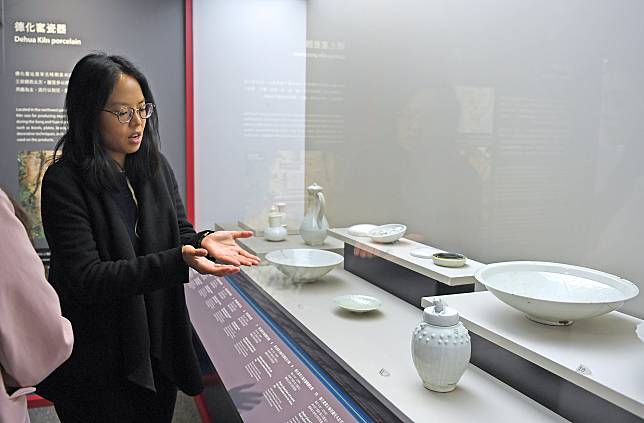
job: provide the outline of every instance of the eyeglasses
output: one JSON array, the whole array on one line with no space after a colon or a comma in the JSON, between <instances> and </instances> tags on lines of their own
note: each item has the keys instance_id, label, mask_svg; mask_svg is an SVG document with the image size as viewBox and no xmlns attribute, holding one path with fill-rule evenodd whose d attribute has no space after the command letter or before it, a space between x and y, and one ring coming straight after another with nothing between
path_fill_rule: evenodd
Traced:
<instances>
[{"instance_id":1,"label":"eyeglasses","mask_svg":"<svg viewBox=\"0 0 644 423\"><path fill-rule=\"evenodd\" d=\"M153 103L145 103L145 105L140 108L134 109L136 108L122 106L118 111L114 111L103 109L103 111L111 113L115 115L120 123L125 124L129 123L132 119L135 111L138 112L139 116L143 119L147 119L153 114L155 106Z\"/></svg>"}]
</instances>

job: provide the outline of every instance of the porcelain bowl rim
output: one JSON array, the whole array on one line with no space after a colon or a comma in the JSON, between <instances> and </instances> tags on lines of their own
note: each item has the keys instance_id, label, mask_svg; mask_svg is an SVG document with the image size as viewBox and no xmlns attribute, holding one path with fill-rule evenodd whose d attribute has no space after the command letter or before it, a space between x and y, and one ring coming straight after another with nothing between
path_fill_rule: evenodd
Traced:
<instances>
[{"instance_id":1,"label":"porcelain bowl rim","mask_svg":"<svg viewBox=\"0 0 644 423\"><path fill-rule=\"evenodd\" d=\"M265 256L266 260L274 264L278 265L302 268L320 268L339 265L344 261L344 257L340 254L329 251L316 249L311 249L298 248L294 249L282 249L269 252ZM290 261L279 260L282 258L289 260L289 257L284 256L284 252L293 252L294 256L298 254L318 254L318 256L326 256L329 260L329 262L322 264L317 264L297 263Z\"/></svg>"},{"instance_id":2,"label":"porcelain bowl rim","mask_svg":"<svg viewBox=\"0 0 644 423\"><path fill-rule=\"evenodd\" d=\"M489 264L477 271L474 278L492 292L497 291L505 294L524 299L550 303L567 304L577 304L581 305L586 304L607 304L622 303L639 295L639 288L633 283L627 280L608 273L584 267L553 262L535 261L510 261ZM548 299L533 297L506 289L500 288L493 282L485 280L485 274L498 269L510 268L516 266L542 266L550 267L554 269L568 269L583 274L600 276L606 280L614 282L614 284L606 284L621 292L624 297L608 301L604 300L579 300L559 298L552 298ZM603 281L593 279L595 282L606 283ZM588 279L591 279L585 276L579 276Z\"/></svg>"}]
</instances>

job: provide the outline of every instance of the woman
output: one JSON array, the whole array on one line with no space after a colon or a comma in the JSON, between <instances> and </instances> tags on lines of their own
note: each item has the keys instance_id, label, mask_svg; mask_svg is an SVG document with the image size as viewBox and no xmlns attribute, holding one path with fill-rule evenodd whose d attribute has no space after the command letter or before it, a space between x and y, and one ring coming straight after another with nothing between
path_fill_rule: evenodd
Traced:
<instances>
[{"instance_id":1,"label":"woman","mask_svg":"<svg viewBox=\"0 0 644 423\"><path fill-rule=\"evenodd\" d=\"M42 216L45 234L51 250L50 281L60 296L63 313L74 325L76 343L71 358L39 386L39 393L53 401L61 422L171 422L178 388L189 395L196 395L203 389L192 343L192 333L182 285L188 281L188 266L202 273L224 276L239 272L239 265L256 265L260 260L238 247L234 238L252 236L251 232L196 232L187 220L174 175L167 161L158 151L158 126L153 97L145 76L124 58L91 53L77 63L70 77L65 104L69 128L56 147L55 160L44 175L42 193Z\"/></svg>"},{"instance_id":2,"label":"woman","mask_svg":"<svg viewBox=\"0 0 644 423\"><path fill-rule=\"evenodd\" d=\"M62 316L58 297L45 278L45 272L41 261L31 244L25 227L19 218L24 213L8 197L4 191L0 190L0 232L4 240L0 243L0 423L20 423L29 422L26 395L34 391L34 386L70 356L73 343L72 328L69 321Z\"/></svg>"}]
</instances>

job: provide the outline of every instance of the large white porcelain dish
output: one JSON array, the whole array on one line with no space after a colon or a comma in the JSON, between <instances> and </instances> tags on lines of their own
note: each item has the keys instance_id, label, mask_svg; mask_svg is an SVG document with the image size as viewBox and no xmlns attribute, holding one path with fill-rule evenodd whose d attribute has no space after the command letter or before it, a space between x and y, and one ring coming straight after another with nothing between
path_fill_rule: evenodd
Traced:
<instances>
[{"instance_id":1,"label":"large white porcelain dish","mask_svg":"<svg viewBox=\"0 0 644 423\"><path fill-rule=\"evenodd\" d=\"M636 285L628 281L607 273L581 267L549 262L516 261L489 264L477 272L475 278L499 299L511 306L525 313L528 318L537 322L552 325L568 325L577 320L598 316L617 309L626 301L638 295L639 291Z\"/></svg>"},{"instance_id":2,"label":"large white porcelain dish","mask_svg":"<svg viewBox=\"0 0 644 423\"><path fill-rule=\"evenodd\" d=\"M265 256L266 260L275 265L279 270L290 278L294 282L312 282L322 277L344 261L343 256L329 251L313 249L285 249L270 252Z\"/></svg>"}]
</instances>

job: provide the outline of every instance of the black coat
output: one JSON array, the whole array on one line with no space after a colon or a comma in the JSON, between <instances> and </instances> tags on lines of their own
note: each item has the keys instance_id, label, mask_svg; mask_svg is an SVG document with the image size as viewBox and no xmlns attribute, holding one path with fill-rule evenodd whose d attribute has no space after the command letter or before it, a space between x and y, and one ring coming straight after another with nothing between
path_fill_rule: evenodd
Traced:
<instances>
[{"instance_id":1,"label":"black coat","mask_svg":"<svg viewBox=\"0 0 644 423\"><path fill-rule=\"evenodd\" d=\"M185 393L195 395L203 389L192 341L192 330L185 302L183 283L188 282L188 268L182 260L181 245L193 243L195 232L186 216L174 175L166 159L162 157L158 176L134 186L139 208L138 232L140 239L137 256L118 208L109 192L96 193L84 183L82 173L64 162L51 164L44 177L42 188L42 217L45 233L51 252L49 279L60 297L63 314L73 325L75 344L71 357L38 386L39 393L52 400L84 395L89 396L98 390L108 391L128 379L142 386L153 387L151 357L158 359L161 371Z\"/></svg>"}]
</instances>

